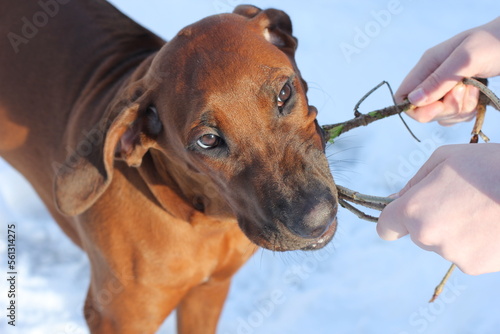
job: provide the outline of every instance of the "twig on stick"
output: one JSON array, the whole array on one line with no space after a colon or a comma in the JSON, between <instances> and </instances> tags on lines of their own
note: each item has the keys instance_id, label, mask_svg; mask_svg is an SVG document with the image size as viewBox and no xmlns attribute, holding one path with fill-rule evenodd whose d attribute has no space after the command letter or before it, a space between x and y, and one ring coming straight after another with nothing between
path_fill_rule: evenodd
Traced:
<instances>
[{"instance_id":1,"label":"twig on stick","mask_svg":"<svg viewBox=\"0 0 500 334\"><path fill-rule=\"evenodd\" d=\"M360 193L339 185L337 187L339 198L361 205L365 207L381 211L391 202L394 200L387 197L382 197L362 194Z\"/></svg>"},{"instance_id":2,"label":"twig on stick","mask_svg":"<svg viewBox=\"0 0 500 334\"><path fill-rule=\"evenodd\" d=\"M487 87L487 79L477 78L464 78L462 81L464 84L473 86L479 89L484 96L483 98L480 97L480 103L482 99L484 104L493 106L496 110L500 110L500 99L496 96L494 92Z\"/></svg>"},{"instance_id":3,"label":"twig on stick","mask_svg":"<svg viewBox=\"0 0 500 334\"><path fill-rule=\"evenodd\" d=\"M344 208L348 210L359 218L368 221L376 223L378 222L378 218L367 214L348 203L345 199L341 198L339 198L339 204Z\"/></svg>"},{"instance_id":4,"label":"twig on stick","mask_svg":"<svg viewBox=\"0 0 500 334\"><path fill-rule=\"evenodd\" d=\"M356 112L360 104L365 100L367 96L384 83L384 82L373 89L360 100L355 107L355 116L354 118L344 122L328 125L323 125L322 128L328 134L326 140L332 142L340 135L360 126L366 126L372 122L392 116L416 108L406 99L403 103L370 112L366 114L363 114ZM483 83L487 83L487 79L464 78L462 82L467 85L471 85L479 89L482 94L480 96L480 103L483 99L485 105L492 105L495 109L500 110L500 99ZM477 135L487 139L480 131Z\"/></svg>"},{"instance_id":5,"label":"twig on stick","mask_svg":"<svg viewBox=\"0 0 500 334\"><path fill-rule=\"evenodd\" d=\"M432 297L429 301L429 303L430 303L434 302L441 293L443 290L445 285L452 273L456 266L455 264L452 264L439 284L435 289Z\"/></svg>"},{"instance_id":6,"label":"twig on stick","mask_svg":"<svg viewBox=\"0 0 500 334\"><path fill-rule=\"evenodd\" d=\"M378 120L401 113L415 107L411 105L410 101L406 101L402 103L394 106L390 106L382 109L373 111L366 114L359 114L359 116L345 122L328 125L324 125L323 128L328 134L327 139L328 141L333 142L338 136L355 128L362 126L366 126L371 123Z\"/></svg>"}]
</instances>

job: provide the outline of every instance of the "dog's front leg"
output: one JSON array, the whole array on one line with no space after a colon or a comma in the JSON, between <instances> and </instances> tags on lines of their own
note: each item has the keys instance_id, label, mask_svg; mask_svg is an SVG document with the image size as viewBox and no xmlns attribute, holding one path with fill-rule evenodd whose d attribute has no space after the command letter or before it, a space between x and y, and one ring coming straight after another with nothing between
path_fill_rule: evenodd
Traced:
<instances>
[{"instance_id":1,"label":"dog's front leg","mask_svg":"<svg viewBox=\"0 0 500 334\"><path fill-rule=\"evenodd\" d=\"M147 284L135 278L131 279L121 277L111 274L104 279L97 280L95 276L102 276L102 271L100 275L93 275L86 301L84 313L87 323L92 334L154 334L168 315L176 306L187 290L168 288Z\"/></svg>"},{"instance_id":2,"label":"dog's front leg","mask_svg":"<svg viewBox=\"0 0 500 334\"><path fill-rule=\"evenodd\" d=\"M177 307L177 322L178 334L212 334L216 332L217 323L223 307L230 285L230 278L219 280L212 279L191 289L188 293L182 300L181 304Z\"/></svg>"}]
</instances>

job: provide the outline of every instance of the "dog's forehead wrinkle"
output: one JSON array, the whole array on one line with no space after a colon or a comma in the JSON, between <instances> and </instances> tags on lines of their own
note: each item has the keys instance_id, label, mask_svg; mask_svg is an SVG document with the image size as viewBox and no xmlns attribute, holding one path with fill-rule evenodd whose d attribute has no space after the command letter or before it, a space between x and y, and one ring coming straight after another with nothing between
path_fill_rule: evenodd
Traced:
<instances>
[{"instance_id":1,"label":"dog's forehead wrinkle","mask_svg":"<svg viewBox=\"0 0 500 334\"><path fill-rule=\"evenodd\" d=\"M212 111L210 113L202 112L200 117L200 121L224 124L228 127L233 128L241 128L239 124L246 123L255 125L249 128L244 127L242 128L256 134L262 131L268 134L277 134L286 132L286 129L291 129L290 125L276 118L277 113L276 104L277 95L285 83L290 80L294 80L295 74L281 68L275 68L272 78L265 77L259 80L254 79L255 75L246 77L242 77L235 81L227 80L227 87L221 87L206 96L206 104L204 108Z\"/></svg>"},{"instance_id":2,"label":"dog's forehead wrinkle","mask_svg":"<svg viewBox=\"0 0 500 334\"><path fill-rule=\"evenodd\" d=\"M210 127L217 127L218 121L217 123L217 119L214 115L214 111L212 110L207 110L209 111L205 111L201 112L201 114L198 120L199 121L195 123L198 125Z\"/></svg>"},{"instance_id":3,"label":"dog's forehead wrinkle","mask_svg":"<svg viewBox=\"0 0 500 334\"><path fill-rule=\"evenodd\" d=\"M293 66L288 58L284 53L267 41L254 30L249 27L245 20L236 15L236 17L230 16L212 17L201 21L185 29L198 31L195 33L190 33L188 38L185 33L180 34L169 43L177 49L177 53L182 51L184 57L187 55L192 55L190 63L198 62L198 67L207 69L206 72L213 73L215 67L224 64L224 72L227 73L229 67L242 65L248 67L252 62L259 61L259 66L276 67L276 64L286 64L291 67Z\"/></svg>"},{"instance_id":4,"label":"dog's forehead wrinkle","mask_svg":"<svg viewBox=\"0 0 500 334\"><path fill-rule=\"evenodd\" d=\"M186 27L182 31L189 29L190 34L185 34L189 37L193 35L198 35L209 32L215 29L218 30L227 30L231 31L235 29L231 29L229 28L241 27L241 25L246 23L246 19L243 16L226 13L206 17Z\"/></svg>"},{"instance_id":5,"label":"dog's forehead wrinkle","mask_svg":"<svg viewBox=\"0 0 500 334\"><path fill-rule=\"evenodd\" d=\"M256 62L254 58L239 54L232 58L229 65L221 67L219 64L212 66L208 64L203 65L203 69L197 68L197 84L203 87L208 86L212 87L211 95L225 102L232 103L242 103L249 102L259 97L264 93L278 94L282 84L294 77L296 75L292 67L284 65L280 67L271 68L259 62Z\"/></svg>"}]
</instances>

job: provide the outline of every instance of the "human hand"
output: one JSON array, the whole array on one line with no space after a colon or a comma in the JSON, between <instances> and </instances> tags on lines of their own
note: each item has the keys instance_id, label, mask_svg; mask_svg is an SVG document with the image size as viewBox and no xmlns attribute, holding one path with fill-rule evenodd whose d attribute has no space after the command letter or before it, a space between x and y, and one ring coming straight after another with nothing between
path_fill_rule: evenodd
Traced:
<instances>
[{"instance_id":1,"label":"human hand","mask_svg":"<svg viewBox=\"0 0 500 334\"><path fill-rule=\"evenodd\" d=\"M474 116L479 94L478 89L461 83L462 79L466 77L474 77L487 78L500 75L500 17L484 25L465 31L446 41L426 51L415 67L410 72L404 80L395 95L398 103L403 101L407 96L411 103L418 107L406 113L416 120L422 122L438 121L442 125L450 125L463 121L471 120Z\"/></svg>"},{"instance_id":2,"label":"human hand","mask_svg":"<svg viewBox=\"0 0 500 334\"><path fill-rule=\"evenodd\" d=\"M500 144L468 144L443 146L437 149L417 173L399 193L397 198L382 211L377 227L377 231L380 237L386 240L395 240L409 233L413 242L423 249L436 252L444 258L454 263L465 273L474 275L490 272L500 271Z\"/></svg>"}]
</instances>

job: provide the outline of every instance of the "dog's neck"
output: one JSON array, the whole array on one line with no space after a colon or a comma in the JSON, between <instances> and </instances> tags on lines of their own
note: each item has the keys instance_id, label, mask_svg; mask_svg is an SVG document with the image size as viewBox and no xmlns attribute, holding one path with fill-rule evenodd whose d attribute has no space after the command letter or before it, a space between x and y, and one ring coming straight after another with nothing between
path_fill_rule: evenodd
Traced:
<instances>
[{"instance_id":1,"label":"dog's neck","mask_svg":"<svg viewBox=\"0 0 500 334\"><path fill-rule=\"evenodd\" d=\"M234 219L234 215L223 198L217 193L216 188L207 177L192 170L186 165L182 165L174 160L169 158L162 153L152 150L144 157L142 165L138 169L139 173L144 180L152 194L163 209L175 217L190 221L194 211L199 211L209 216L221 219Z\"/></svg>"}]
</instances>

